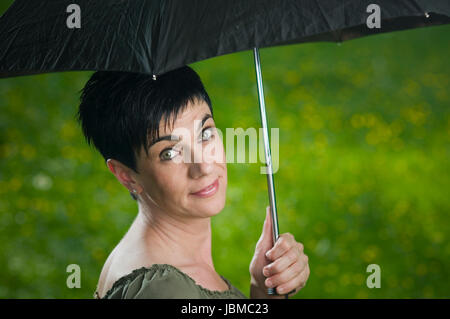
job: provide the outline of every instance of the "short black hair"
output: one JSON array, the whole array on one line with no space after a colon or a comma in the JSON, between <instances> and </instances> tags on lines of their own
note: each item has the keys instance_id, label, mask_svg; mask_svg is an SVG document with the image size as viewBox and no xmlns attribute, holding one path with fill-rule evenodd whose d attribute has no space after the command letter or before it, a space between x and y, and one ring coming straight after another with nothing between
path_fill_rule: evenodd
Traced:
<instances>
[{"instance_id":1,"label":"short black hair","mask_svg":"<svg viewBox=\"0 0 450 319\"><path fill-rule=\"evenodd\" d=\"M179 112L185 109L189 101L194 102L202 100L207 103L212 114L212 107L210 99L198 74L191 68L186 66L177 69L158 76L154 79L152 75L139 73L112 71L97 71L90 78L83 89L78 92L81 93L79 109L77 113L77 119L81 127L88 145L94 145L106 161L111 158L119 161L137 173L137 158L143 145L148 157L148 145L159 136L160 121L164 118L166 127L171 116L173 126ZM131 192L133 199L137 199Z\"/></svg>"}]
</instances>

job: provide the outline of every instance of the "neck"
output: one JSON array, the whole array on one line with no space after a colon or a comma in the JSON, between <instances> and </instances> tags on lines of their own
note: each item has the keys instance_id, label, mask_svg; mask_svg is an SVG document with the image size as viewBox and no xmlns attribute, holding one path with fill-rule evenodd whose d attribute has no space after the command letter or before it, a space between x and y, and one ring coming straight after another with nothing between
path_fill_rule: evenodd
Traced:
<instances>
[{"instance_id":1,"label":"neck","mask_svg":"<svg viewBox=\"0 0 450 319\"><path fill-rule=\"evenodd\" d=\"M167 263L175 266L180 265L199 265L214 268L211 251L211 223L210 218L196 218L180 216L167 213L156 208L151 210L148 207L144 208L139 204L139 211L137 216L130 229L130 233L138 240L144 243L151 259L156 261L160 260L160 263Z\"/></svg>"}]
</instances>

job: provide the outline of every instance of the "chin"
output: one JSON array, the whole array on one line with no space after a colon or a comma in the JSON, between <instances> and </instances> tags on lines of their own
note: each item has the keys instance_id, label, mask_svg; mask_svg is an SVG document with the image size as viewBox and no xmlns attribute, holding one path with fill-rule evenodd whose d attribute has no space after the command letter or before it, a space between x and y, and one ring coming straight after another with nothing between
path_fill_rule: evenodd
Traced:
<instances>
[{"instance_id":1,"label":"chin","mask_svg":"<svg viewBox=\"0 0 450 319\"><path fill-rule=\"evenodd\" d=\"M197 201L196 205L195 203L196 211L203 216L211 217L216 215L220 213L223 209L225 205L225 198L224 194L216 194L213 198L203 199L197 200Z\"/></svg>"}]
</instances>

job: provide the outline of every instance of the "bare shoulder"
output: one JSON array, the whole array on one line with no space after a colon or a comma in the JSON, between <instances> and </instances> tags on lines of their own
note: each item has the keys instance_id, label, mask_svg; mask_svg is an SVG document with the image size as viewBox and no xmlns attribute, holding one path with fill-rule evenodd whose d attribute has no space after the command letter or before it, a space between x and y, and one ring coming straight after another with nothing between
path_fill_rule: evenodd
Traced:
<instances>
[{"instance_id":1,"label":"bare shoulder","mask_svg":"<svg viewBox=\"0 0 450 319\"><path fill-rule=\"evenodd\" d=\"M134 270L143 266L150 265L152 264L148 251L143 244L138 241L122 240L113 250L107 259L102 269L97 288L98 295L102 298L118 279L129 274Z\"/></svg>"},{"instance_id":2,"label":"bare shoulder","mask_svg":"<svg viewBox=\"0 0 450 319\"><path fill-rule=\"evenodd\" d=\"M111 266L113 263L114 258L116 253L118 249L117 245L110 254L105 262L100 275L99 280L96 291L100 297L103 297L106 293L112 286L113 283L110 283L112 276L110 276L111 272Z\"/></svg>"}]
</instances>

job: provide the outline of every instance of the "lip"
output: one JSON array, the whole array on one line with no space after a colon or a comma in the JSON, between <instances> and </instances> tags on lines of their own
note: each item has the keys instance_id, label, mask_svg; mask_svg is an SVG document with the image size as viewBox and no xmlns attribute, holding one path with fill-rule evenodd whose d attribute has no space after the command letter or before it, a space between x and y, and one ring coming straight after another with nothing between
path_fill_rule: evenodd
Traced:
<instances>
[{"instance_id":1,"label":"lip","mask_svg":"<svg viewBox=\"0 0 450 319\"><path fill-rule=\"evenodd\" d=\"M197 192L190 194L202 197L208 197L214 195L217 191L219 187L219 178L217 178L214 182L201 190Z\"/></svg>"}]
</instances>

